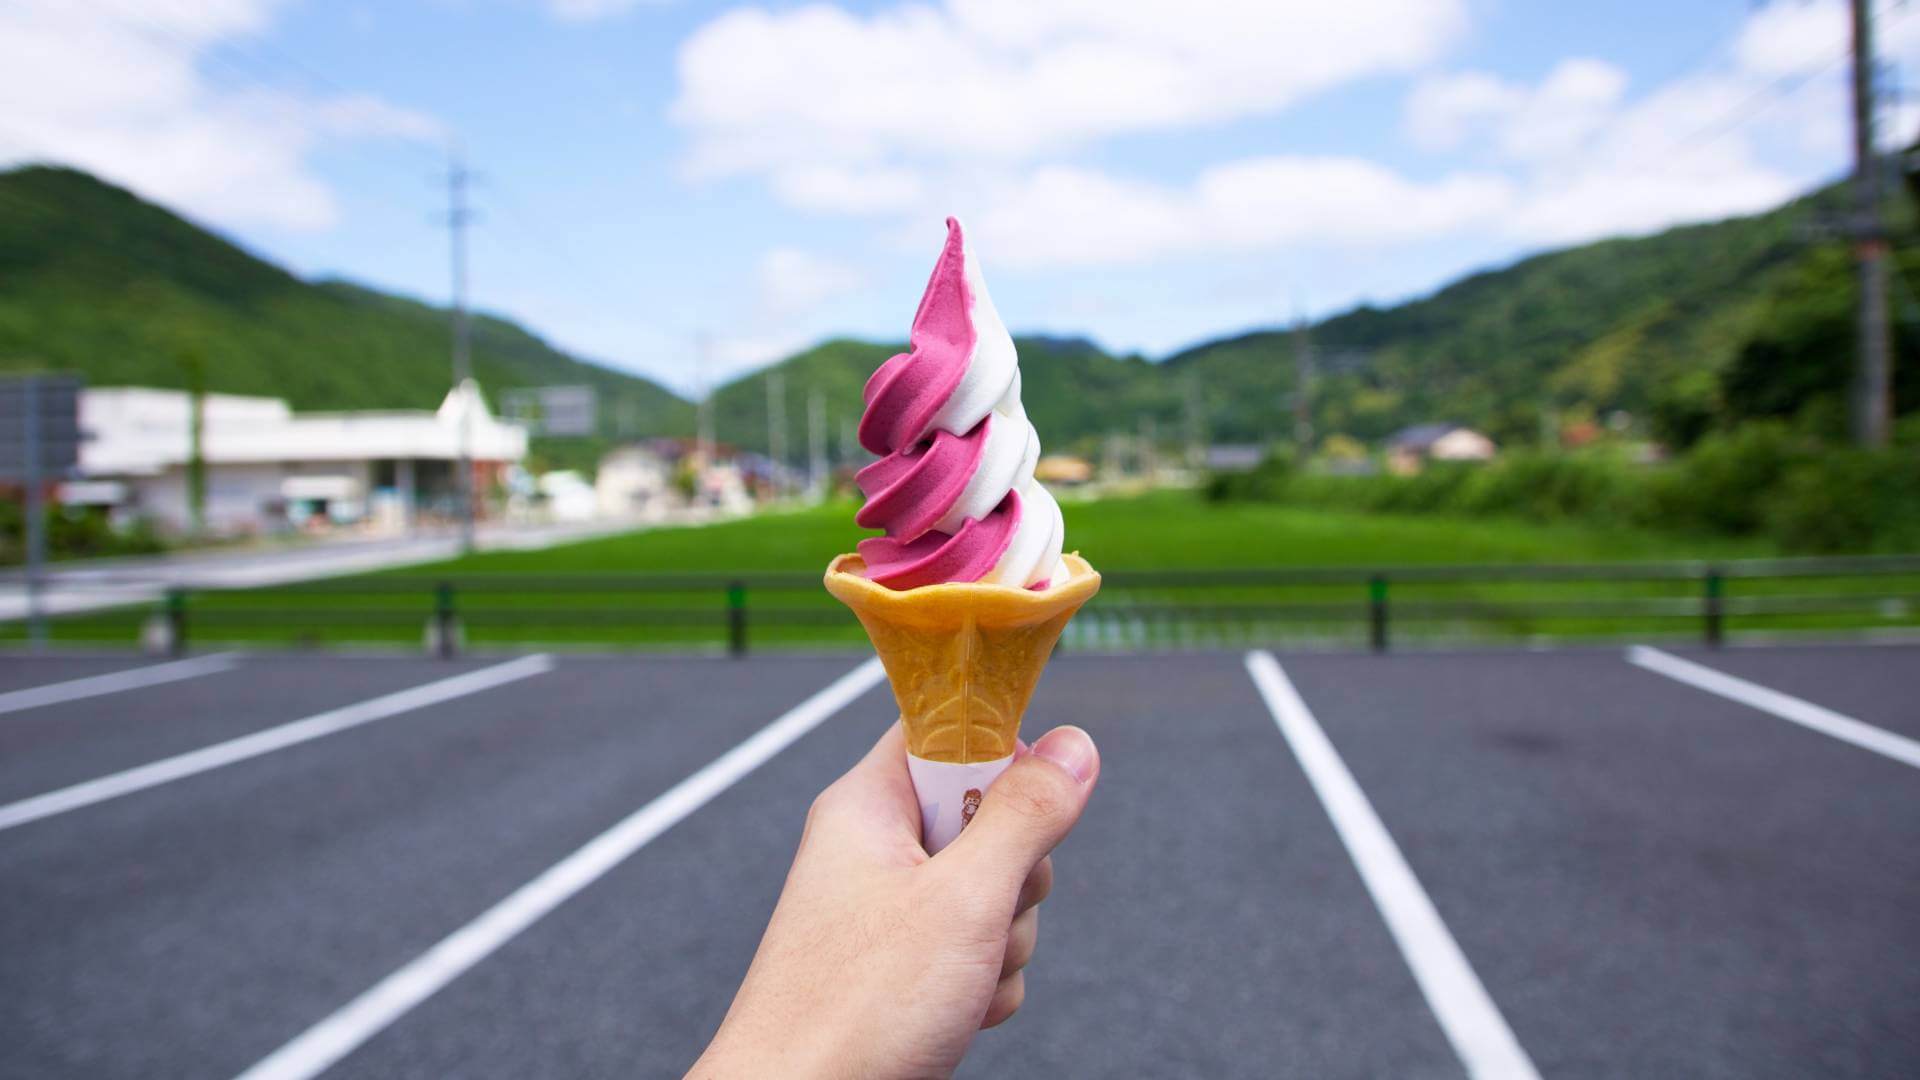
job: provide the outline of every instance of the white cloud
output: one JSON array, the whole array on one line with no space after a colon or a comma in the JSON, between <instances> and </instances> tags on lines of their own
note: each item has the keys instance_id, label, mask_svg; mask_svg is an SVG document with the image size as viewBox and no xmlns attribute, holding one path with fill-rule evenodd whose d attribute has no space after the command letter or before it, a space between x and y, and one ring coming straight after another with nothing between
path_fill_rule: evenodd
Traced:
<instances>
[{"instance_id":1,"label":"white cloud","mask_svg":"<svg viewBox=\"0 0 1920 1080\"><path fill-rule=\"evenodd\" d=\"M1189 186L1175 188L1120 179L1092 170L1060 166L1039 168L1018 185L1003 190L977 213L972 225L995 260L1012 265L1118 264L1209 252L1270 250L1295 245L1375 245L1436 235L1484 222L1509 202L1511 193L1503 180L1489 175L1453 174L1432 183L1417 183L1366 160L1337 157L1264 157L1206 168Z\"/></svg>"},{"instance_id":2,"label":"white cloud","mask_svg":"<svg viewBox=\"0 0 1920 1080\"><path fill-rule=\"evenodd\" d=\"M1635 96L1629 93L1625 73L1602 61L1580 58L1563 61L1536 85L1520 84L1478 71L1430 77L1415 85L1406 103L1405 128L1415 143L1429 149L1485 153L1511 177L1516 195L1501 224L1509 234L1532 243L1561 243L1764 210L1833 175L1846 161L1845 54L1848 44L1845 7L1837 0L1804 3L1777 1L1750 14L1720 60ZM1920 21L1896 7L1879 21L1881 57L1910 63L1920 58ZM1902 112L1890 111L1886 143L1911 135Z\"/></svg>"},{"instance_id":3,"label":"white cloud","mask_svg":"<svg viewBox=\"0 0 1920 1080\"><path fill-rule=\"evenodd\" d=\"M193 4L134 5L118 10L60 0L23 0L0 7L0 166L47 159L78 166L198 217L226 225L269 225L300 229L325 228L338 213L333 195L309 168L309 154L327 140L436 137L440 128L433 119L366 96L319 98L270 86L216 82L201 67L202 54L213 45L262 31L273 16L277 0L201 0Z\"/></svg>"},{"instance_id":4,"label":"white cloud","mask_svg":"<svg viewBox=\"0 0 1920 1080\"><path fill-rule=\"evenodd\" d=\"M1463 0L1270 0L1193 0L1176 6L1151 0L950 0L937 6L901 5L865 17L821 3L779 12L750 7L726 13L697 30L678 52L680 87L671 115L694 136L690 164L696 176L759 172L800 165L898 164L903 160L1030 159L1117 134L1177 129L1279 110L1314 92L1364 76L1414 68L1435 56L1465 24Z\"/></svg>"},{"instance_id":5,"label":"white cloud","mask_svg":"<svg viewBox=\"0 0 1920 1080\"><path fill-rule=\"evenodd\" d=\"M756 269L761 310L769 319L781 319L808 314L826 302L857 290L864 282L863 276L855 269L826 258L794 248L777 248L764 253Z\"/></svg>"},{"instance_id":6,"label":"white cloud","mask_svg":"<svg viewBox=\"0 0 1920 1080\"><path fill-rule=\"evenodd\" d=\"M918 171L897 167L851 167L829 164L803 164L780 168L771 175L771 188L784 202L797 208L850 215L889 214L916 206L926 197L926 185Z\"/></svg>"}]
</instances>

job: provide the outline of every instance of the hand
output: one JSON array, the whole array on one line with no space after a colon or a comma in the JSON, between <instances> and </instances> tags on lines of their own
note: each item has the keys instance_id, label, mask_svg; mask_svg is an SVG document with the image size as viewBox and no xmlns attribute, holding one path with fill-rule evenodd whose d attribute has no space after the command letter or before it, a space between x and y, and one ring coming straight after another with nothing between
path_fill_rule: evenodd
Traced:
<instances>
[{"instance_id":1,"label":"hand","mask_svg":"<svg viewBox=\"0 0 1920 1080\"><path fill-rule=\"evenodd\" d=\"M1074 726L1055 729L1020 754L989 790L969 826L935 858L921 848L918 803L906 768L904 735L896 723L863 760L815 799L779 902L746 977L712 1044L690 1072L691 1077L913 1077L950 1075L977 1031L1004 1022L1024 1001L1023 969L1035 951L1039 902L1050 892L1053 871L1049 854L1076 823L1098 778L1099 758L1090 736Z\"/></svg>"}]
</instances>

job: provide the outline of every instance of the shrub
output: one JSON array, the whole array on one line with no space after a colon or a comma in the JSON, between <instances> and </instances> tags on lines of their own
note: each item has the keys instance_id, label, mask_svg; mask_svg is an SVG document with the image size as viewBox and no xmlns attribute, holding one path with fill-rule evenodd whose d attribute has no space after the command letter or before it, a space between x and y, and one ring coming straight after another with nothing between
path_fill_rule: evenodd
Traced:
<instances>
[{"instance_id":1,"label":"shrub","mask_svg":"<svg viewBox=\"0 0 1920 1080\"><path fill-rule=\"evenodd\" d=\"M1771 533L1785 550L1814 554L1867 551L1920 551L1920 458L1907 451L1836 450L1792 468L1768 500L1768 516Z\"/></svg>"},{"instance_id":2,"label":"shrub","mask_svg":"<svg viewBox=\"0 0 1920 1080\"><path fill-rule=\"evenodd\" d=\"M1585 519L1616 520L1627 515L1625 507L1640 479L1629 475L1627 465L1611 454L1563 455L1517 451L1478 471L1455 504L1456 508L1467 513L1515 516L1545 522Z\"/></svg>"},{"instance_id":3,"label":"shrub","mask_svg":"<svg viewBox=\"0 0 1920 1080\"><path fill-rule=\"evenodd\" d=\"M1224 472L1210 474L1205 490L1205 496L1211 501L1253 500L1260 501L1286 501L1290 484L1297 472L1290 458L1282 454L1269 454L1257 467L1245 472Z\"/></svg>"},{"instance_id":4,"label":"shrub","mask_svg":"<svg viewBox=\"0 0 1920 1080\"><path fill-rule=\"evenodd\" d=\"M1768 494L1778 486L1789 470L1811 459L1814 449L1781 421L1750 423L1730 432L1714 434L1700 441L1686 458L1662 471L1649 486L1647 520L1670 527L1735 535L1759 533L1766 523Z\"/></svg>"}]
</instances>

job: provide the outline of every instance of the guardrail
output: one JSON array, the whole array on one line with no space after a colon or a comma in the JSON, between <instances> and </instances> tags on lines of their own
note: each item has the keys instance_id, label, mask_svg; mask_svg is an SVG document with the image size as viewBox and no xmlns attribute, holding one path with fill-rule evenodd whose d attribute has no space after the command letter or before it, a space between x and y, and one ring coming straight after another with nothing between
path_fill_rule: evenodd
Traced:
<instances>
[{"instance_id":1,"label":"guardrail","mask_svg":"<svg viewBox=\"0 0 1920 1080\"><path fill-rule=\"evenodd\" d=\"M1554 638L1557 628L1626 623L1671 631L1691 624L1702 643L1716 647L1728 637L1730 620L1826 617L1919 626L1920 555L1871 557L1540 565L1416 565L1392 567L1266 568L1107 572L1102 593L1077 618L1063 642L1066 647L1153 648L1168 642L1206 641L1209 628L1300 625L1362 633L1368 648L1384 653L1410 628L1495 624ZM217 637L277 626L400 634L417 627L434 655L457 656L470 629L530 643L555 632L611 638L637 629L746 655L762 630L805 636L814 628L852 628L852 615L825 596L817 573L503 574L450 577L382 574L249 589L168 588L146 627L149 645L182 652L202 632ZM1791 586L1824 581L1826 592Z\"/></svg>"}]
</instances>

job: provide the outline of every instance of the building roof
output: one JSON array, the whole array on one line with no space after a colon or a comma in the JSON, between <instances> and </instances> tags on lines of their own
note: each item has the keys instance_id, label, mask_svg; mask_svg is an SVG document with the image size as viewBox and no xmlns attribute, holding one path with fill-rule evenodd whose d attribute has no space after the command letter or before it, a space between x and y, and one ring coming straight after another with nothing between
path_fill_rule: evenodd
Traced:
<instances>
[{"instance_id":1,"label":"building roof","mask_svg":"<svg viewBox=\"0 0 1920 1080\"><path fill-rule=\"evenodd\" d=\"M1207 447L1205 453L1205 463L1208 468L1217 471L1251 470L1261 464L1267 456L1267 448L1262 444L1253 443L1249 444L1214 444Z\"/></svg>"},{"instance_id":2,"label":"building roof","mask_svg":"<svg viewBox=\"0 0 1920 1080\"><path fill-rule=\"evenodd\" d=\"M1387 442L1389 449L1423 451L1431 448L1433 444L1453 432L1461 429L1461 425L1442 422L1415 425L1404 428L1392 435Z\"/></svg>"},{"instance_id":3,"label":"building roof","mask_svg":"<svg viewBox=\"0 0 1920 1080\"><path fill-rule=\"evenodd\" d=\"M455 460L460 456L462 414L466 414L469 457L479 461L519 461L526 455L527 433L521 426L497 420L472 380L450 391L437 410L394 410L295 414L283 399L217 394L204 396L202 454L208 464L264 464L392 459ZM79 409L83 436L79 471L89 477L155 474L187 462L191 449L191 396L184 391L133 387L83 389Z\"/></svg>"}]
</instances>

